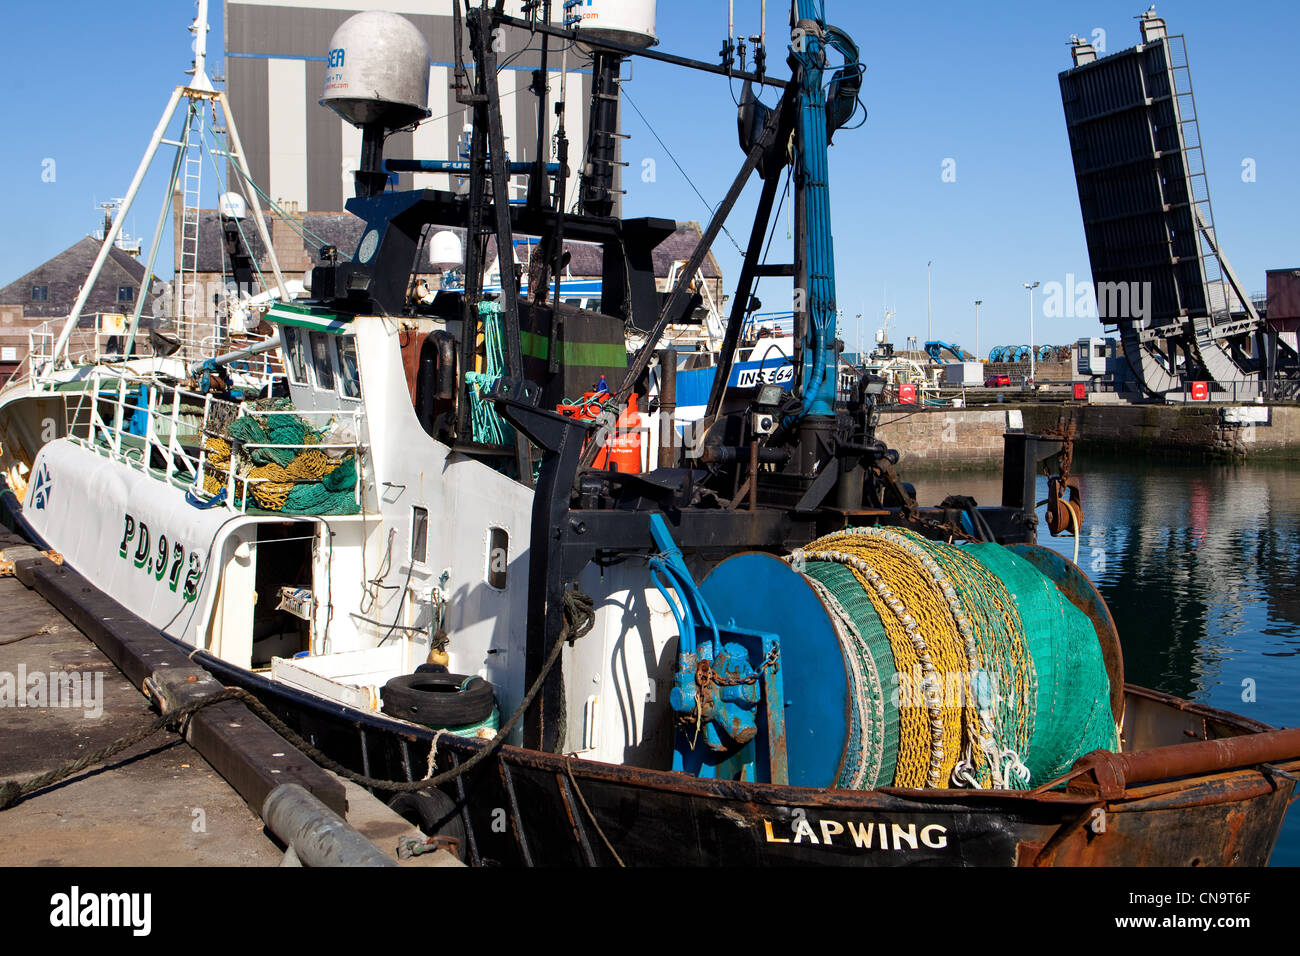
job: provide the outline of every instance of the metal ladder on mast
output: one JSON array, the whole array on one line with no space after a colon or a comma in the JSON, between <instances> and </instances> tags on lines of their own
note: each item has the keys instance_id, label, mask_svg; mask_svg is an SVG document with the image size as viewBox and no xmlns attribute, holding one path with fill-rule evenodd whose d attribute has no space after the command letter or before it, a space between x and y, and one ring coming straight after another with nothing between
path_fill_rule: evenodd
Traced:
<instances>
[{"instance_id":1,"label":"metal ladder on mast","mask_svg":"<svg viewBox=\"0 0 1300 956\"><path fill-rule=\"evenodd\" d=\"M203 100L191 98L183 143L184 155L182 174L182 207L179 268L180 286L177 314L177 329L182 342L182 353L185 358L192 358L201 345L202 333L199 320L201 308L197 277L197 266L203 154L205 139L206 119Z\"/></svg>"}]
</instances>

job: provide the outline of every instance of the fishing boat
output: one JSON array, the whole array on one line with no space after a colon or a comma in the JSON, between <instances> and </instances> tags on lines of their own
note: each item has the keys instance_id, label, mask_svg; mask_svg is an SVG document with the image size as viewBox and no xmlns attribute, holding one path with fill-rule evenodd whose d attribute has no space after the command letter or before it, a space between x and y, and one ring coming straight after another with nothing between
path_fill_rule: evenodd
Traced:
<instances>
[{"instance_id":1,"label":"fishing boat","mask_svg":"<svg viewBox=\"0 0 1300 956\"><path fill-rule=\"evenodd\" d=\"M468 190L389 191L388 174L411 162L383 159L384 135L426 117L428 51L418 30L400 16L367 12L347 20L333 36L323 102L363 131L363 166L348 210L365 224L354 256L324 248L311 282L311 299L274 303L265 315L283 348L287 395L205 394L177 380L91 380L68 436L46 442L23 500L4 495L12 520L101 589L182 646L224 684L249 691L282 724L295 745L392 800L433 838L476 865L1260 865L1268 861L1300 771L1300 735L1127 684L1111 613L1075 563L1037 545L1039 479L1046 474L1051 533L1073 533L1084 523L1068 435L1007 430L1002 501L994 505L955 495L922 507L897 470L898 454L874 435L883 379L863 374L840 396L827 149L859 108L862 72L857 47L821 15L821 3L792 2L789 79L654 50L654 3L589 3L582 21L553 23L549 2L527 4L524 17L456 3L456 94L472 115ZM656 291L650 253L676 224L614 217L616 104L621 61L648 57L744 82L739 129L745 162L691 258L666 296ZM658 461L639 470L616 452L665 331L695 306L690 289L705 256L747 182L757 173L764 183L721 349L699 424L699 441L679 445L670 396L675 363L660 363ZM570 213L566 195L567 134L560 109L553 155L539 148L528 174L528 202L512 205L492 37L501 26L533 32L545 77L551 43L579 43L593 51L593 105L579 207ZM796 288L789 382L731 383L757 280L790 278ZM451 227L466 233L462 287L448 295L412 294L424 237ZM604 254L599 311L563 301L562 255L566 239L598 243ZM503 282L486 295L487 239L508 250L519 235L539 238L526 295ZM762 254L779 187L787 177L795 194L792 262L768 264ZM565 401L604 379L609 399L593 415L575 414ZM539 143L550 142L546 97L539 97ZM649 330L628 359L625 327Z\"/></svg>"}]
</instances>

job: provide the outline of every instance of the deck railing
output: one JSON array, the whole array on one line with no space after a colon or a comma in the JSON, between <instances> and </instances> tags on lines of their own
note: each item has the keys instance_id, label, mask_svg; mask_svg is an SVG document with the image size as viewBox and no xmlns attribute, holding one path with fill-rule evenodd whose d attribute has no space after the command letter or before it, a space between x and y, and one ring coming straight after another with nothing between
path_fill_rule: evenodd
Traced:
<instances>
[{"instance_id":1,"label":"deck railing","mask_svg":"<svg viewBox=\"0 0 1300 956\"><path fill-rule=\"evenodd\" d=\"M353 454L357 466L352 498L358 510L363 510L367 451L361 440L365 414L360 410L257 409L145 378L132 378L95 372L86 390L68 402L67 435L72 441L188 493L196 504L246 513L252 497L251 486L265 480L239 474L239 456L233 452L224 468L210 463L206 439L228 439L227 424L239 418L291 415L302 419L320 431L342 423L350 424L353 441L311 444L263 443L239 443L243 449L337 452ZM206 490L208 476L216 476L225 492L210 496Z\"/></svg>"},{"instance_id":2,"label":"deck railing","mask_svg":"<svg viewBox=\"0 0 1300 956\"><path fill-rule=\"evenodd\" d=\"M56 318L42 323L28 332L29 352L13 377L16 382L25 376L36 391L52 388L61 378L55 374L62 365L108 365L132 359L158 358L144 322L137 332L130 356L124 354L128 337L121 322L122 316L114 313L94 313L83 316L84 327L80 325L71 332L66 348L66 361L56 361L55 348L66 319ZM184 320L163 333L180 344L173 356L179 361L193 364L261 342L261 337L232 331L213 317ZM235 370L256 377L268 378L285 375L279 349L273 349L232 364ZM148 319L148 324L153 325L156 320Z\"/></svg>"}]
</instances>

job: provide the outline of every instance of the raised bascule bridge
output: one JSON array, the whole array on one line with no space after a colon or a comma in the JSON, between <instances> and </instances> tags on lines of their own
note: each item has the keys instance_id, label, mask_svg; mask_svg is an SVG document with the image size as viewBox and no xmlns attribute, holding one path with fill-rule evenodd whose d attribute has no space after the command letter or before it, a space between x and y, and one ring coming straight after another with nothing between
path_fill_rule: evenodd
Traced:
<instances>
[{"instance_id":1,"label":"raised bascule bridge","mask_svg":"<svg viewBox=\"0 0 1300 956\"><path fill-rule=\"evenodd\" d=\"M1124 352L1142 389L1157 399L1184 396L1193 382L1207 382L1211 400L1291 400L1300 394L1300 370L1295 317L1285 313L1287 283L1295 277L1289 270L1269 271L1269 298L1250 296L1229 263L1216 232L1184 36L1171 34L1153 7L1140 17L1141 44L1101 58L1094 46L1076 36L1072 45L1073 66L1059 77L1099 313L1103 325L1118 329Z\"/></svg>"}]
</instances>

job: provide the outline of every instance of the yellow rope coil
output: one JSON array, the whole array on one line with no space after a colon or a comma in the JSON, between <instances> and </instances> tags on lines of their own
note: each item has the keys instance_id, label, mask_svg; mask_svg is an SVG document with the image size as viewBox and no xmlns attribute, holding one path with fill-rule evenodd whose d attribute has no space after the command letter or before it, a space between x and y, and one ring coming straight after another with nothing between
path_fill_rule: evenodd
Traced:
<instances>
[{"instance_id":1,"label":"yellow rope coil","mask_svg":"<svg viewBox=\"0 0 1300 956\"><path fill-rule=\"evenodd\" d=\"M259 506L267 510L278 511L285 507L287 497L295 484L317 482L340 466L341 461L331 458L319 449L301 450L286 467L273 462L242 471L236 471L236 498L250 493ZM218 494L226 485L226 477L231 461L231 445L226 440L209 436L204 438L203 444L207 454L207 464L211 470L204 472L203 489L210 495Z\"/></svg>"},{"instance_id":2,"label":"yellow rope coil","mask_svg":"<svg viewBox=\"0 0 1300 956\"><path fill-rule=\"evenodd\" d=\"M963 601L963 606L972 623L980 656L980 666L996 680L995 693L1011 701L1012 726L1003 728L1008 741L1020 749L1026 747L1032 732L1031 716L1034 710L1036 691L1034 669L1025 635L1024 625L1014 599L1003 582L980 561L962 548L946 546L940 548L946 559L946 570L961 594L970 598ZM904 529L903 533L922 541L922 535Z\"/></svg>"},{"instance_id":3,"label":"yellow rope coil","mask_svg":"<svg viewBox=\"0 0 1300 956\"><path fill-rule=\"evenodd\" d=\"M1028 776L1022 760L1033 730L1032 717L1037 691L1036 675L1018 608L1006 585L971 552L930 541L915 532L901 529L857 528L822 538L797 552L804 560L837 562L850 570L868 596L883 626L901 679L898 693L900 737L894 785L906 787L1009 787L1011 776Z\"/></svg>"},{"instance_id":4,"label":"yellow rope coil","mask_svg":"<svg viewBox=\"0 0 1300 956\"><path fill-rule=\"evenodd\" d=\"M224 439L206 435L203 440L203 447L206 452L207 463L216 468L227 468L231 455L231 444Z\"/></svg>"},{"instance_id":5,"label":"yellow rope coil","mask_svg":"<svg viewBox=\"0 0 1300 956\"><path fill-rule=\"evenodd\" d=\"M294 486L294 482L280 482L268 481L255 483L251 486L254 499L258 502L259 506L267 510L275 511L282 510L286 503L288 495Z\"/></svg>"},{"instance_id":6,"label":"yellow rope coil","mask_svg":"<svg viewBox=\"0 0 1300 956\"><path fill-rule=\"evenodd\" d=\"M836 560L842 555L857 561L844 561L863 587L883 623L900 675L922 674L925 708L914 706L909 694L900 700L900 737L895 786L916 788L946 786L961 755L964 722L979 720L969 693L954 702L944 690L952 675L966 675L968 665L965 644L941 587L918 558L883 538L867 534L839 533L822 538L803 549L808 558ZM882 580L873 581L861 564L876 570Z\"/></svg>"},{"instance_id":7,"label":"yellow rope coil","mask_svg":"<svg viewBox=\"0 0 1300 956\"><path fill-rule=\"evenodd\" d=\"M318 481L323 477L339 467L340 461L331 458L323 452L316 450L307 450L301 452L292 460L287 468L288 473L300 481Z\"/></svg>"}]
</instances>

